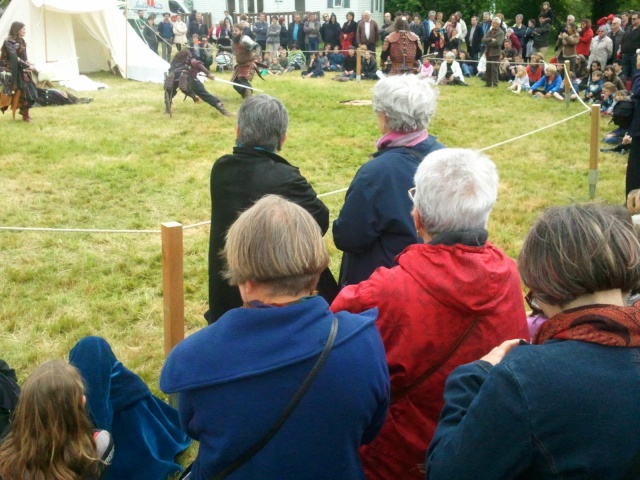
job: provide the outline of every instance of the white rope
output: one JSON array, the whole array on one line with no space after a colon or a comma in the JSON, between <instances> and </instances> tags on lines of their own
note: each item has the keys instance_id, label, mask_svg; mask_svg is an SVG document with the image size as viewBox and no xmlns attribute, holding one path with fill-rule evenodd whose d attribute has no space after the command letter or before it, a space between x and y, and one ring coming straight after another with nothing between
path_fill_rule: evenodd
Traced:
<instances>
[{"instance_id":1,"label":"white rope","mask_svg":"<svg viewBox=\"0 0 640 480\"><path fill-rule=\"evenodd\" d=\"M332 191L317 195L318 198L322 198L323 197L332 195L338 193L343 192L348 190L348 188L343 188L333 191Z\"/></svg>"},{"instance_id":2,"label":"white rope","mask_svg":"<svg viewBox=\"0 0 640 480\"><path fill-rule=\"evenodd\" d=\"M102 229L89 229L67 228L49 228L27 227L0 226L0 230L5 231L23 231L46 232L75 233L103 233L126 234L157 234L162 232L159 230L128 230L118 229L114 230Z\"/></svg>"},{"instance_id":3,"label":"white rope","mask_svg":"<svg viewBox=\"0 0 640 480\"><path fill-rule=\"evenodd\" d=\"M183 230L185 230L195 228L206 225L208 225L212 222L210 221L203 221L201 222L185 226L183 226Z\"/></svg>"}]
</instances>

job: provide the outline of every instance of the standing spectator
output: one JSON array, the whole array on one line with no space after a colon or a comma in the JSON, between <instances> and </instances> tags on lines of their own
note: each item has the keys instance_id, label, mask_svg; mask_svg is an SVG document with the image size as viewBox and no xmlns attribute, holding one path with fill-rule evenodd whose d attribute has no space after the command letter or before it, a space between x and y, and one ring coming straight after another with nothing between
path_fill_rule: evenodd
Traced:
<instances>
[{"instance_id":1,"label":"standing spectator","mask_svg":"<svg viewBox=\"0 0 640 480\"><path fill-rule=\"evenodd\" d=\"M454 49L457 54L460 50L460 40L458 37L458 32L455 28L450 30L446 33L445 44L445 50L450 51L454 51Z\"/></svg>"},{"instance_id":2,"label":"standing spectator","mask_svg":"<svg viewBox=\"0 0 640 480\"><path fill-rule=\"evenodd\" d=\"M632 79L631 89L632 97L635 103L634 114L630 128L627 134L624 138L623 143L631 143L628 160L626 174L626 195L628 196L632 190L640 188L640 55L636 55L636 71ZM640 208L640 201L636 203ZM635 214L640 213L637 208Z\"/></svg>"},{"instance_id":3,"label":"standing spectator","mask_svg":"<svg viewBox=\"0 0 640 480\"><path fill-rule=\"evenodd\" d=\"M375 54L376 50L376 46L379 39L379 29L377 23L371 17L371 13L368 11L364 11L362 18L357 27L356 39L358 46L365 45L367 49Z\"/></svg>"},{"instance_id":4,"label":"standing spectator","mask_svg":"<svg viewBox=\"0 0 640 480\"><path fill-rule=\"evenodd\" d=\"M460 11L455 12L456 22L456 30L458 30L458 39L462 42L465 38L467 34L467 27L466 22L462 19L462 15Z\"/></svg>"},{"instance_id":5,"label":"standing spectator","mask_svg":"<svg viewBox=\"0 0 640 480\"><path fill-rule=\"evenodd\" d=\"M443 147L434 136L428 134L426 128L436 108L437 94L428 83L413 75L395 75L380 79L373 88L373 107L382 136L377 143L377 152L357 172L345 196L345 202L338 217L333 224L333 236L336 247L343 251L340 279L340 286L356 284L367 279L379 266L390 267L395 264L395 257L408 246L417 243L418 239L415 226L410 214L411 202L406 193L413 185L413 177L422 159L428 154Z\"/></svg>"},{"instance_id":6,"label":"standing spectator","mask_svg":"<svg viewBox=\"0 0 640 480\"><path fill-rule=\"evenodd\" d=\"M621 27L625 32L629 29L630 29L632 24L629 20L629 15L627 12L623 12L620 14L621 22Z\"/></svg>"},{"instance_id":7,"label":"standing spectator","mask_svg":"<svg viewBox=\"0 0 640 480\"><path fill-rule=\"evenodd\" d=\"M288 41L289 35L286 24L286 19L284 16L280 16L279 20L280 28L280 44L283 49L287 49L288 47Z\"/></svg>"},{"instance_id":8,"label":"standing spectator","mask_svg":"<svg viewBox=\"0 0 640 480\"><path fill-rule=\"evenodd\" d=\"M450 38L450 34L451 30L457 30L457 17L453 13L449 18L449 19L444 25L444 33L446 38Z\"/></svg>"},{"instance_id":9,"label":"standing spectator","mask_svg":"<svg viewBox=\"0 0 640 480\"><path fill-rule=\"evenodd\" d=\"M269 26L268 22L266 20L266 16L263 12L259 16L259 20L254 23L253 29L255 36L255 41L260 45L262 50L266 50L267 37L267 33Z\"/></svg>"},{"instance_id":10,"label":"standing spectator","mask_svg":"<svg viewBox=\"0 0 640 480\"><path fill-rule=\"evenodd\" d=\"M626 31L621 44L622 61L623 75L628 79L632 79L636 71L636 52L640 47L640 20L639 15L636 11L631 14L631 24Z\"/></svg>"},{"instance_id":11,"label":"standing spectator","mask_svg":"<svg viewBox=\"0 0 640 480\"><path fill-rule=\"evenodd\" d=\"M154 19L150 16L147 20L143 30L143 36L147 44L151 50L157 55L158 53L158 35L154 23Z\"/></svg>"},{"instance_id":12,"label":"standing spectator","mask_svg":"<svg viewBox=\"0 0 640 480\"><path fill-rule=\"evenodd\" d=\"M577 54L576 51L576 47L580 39L575 23L571 23L566 26L566 32L559 34L557 43L556 45L558 53L557 62L563 64L566 59L570 62L570 71L575 73L576 58Z\"/></svg>"},{"instance_id":13,"label":"standing spectator","mask_svg":"<svg viewBox=\"0 0 640 480\"><path fill-rule=\"evenodd\" d=\"M527 26L523 22L523 14L518 14L515 19L515 23L512 28L513 32L517 37L520 44L520 49L519 53L523 56L526 56L524 51L526 42L525 41L525 37L527 30Z\"/></svg>"},{"instance_id":14,"label":"standing spectator","mask_svg":"<svg viewBox=\"0 0 640 480\"><path fill-rule=\"evenodd\" d=\"M597 36L592 39L590 50L589 64L596 59L599 62L601 66L606 66L607 62L611 55L613 50L613 44L611 38L608 37L606 29L601 25L598 29Z\"/></svg>"},{"instance_id":15,"label":"standing spectator","mask_svg":"<svg viewBox=\"0 0 640 480\"><path fill-rule=\"evenodd\" d=\"M480 53L482 45L482 38L484 37L482 28L478 24L478 17L474 15L471 19L471 26L468 30L467 35L465 39L468 54L471 60L478 60Z\"/></svg>"},{"instance_id":16,"label":"standing spectator","mask_svg":"<svg viewBox=\"0 0 640 480\"><path fill-rule=\"evenodd\" d=\"M144 38L143 32L146 24L146 22L144 18L144 10L138 10L137 15L138 13L138 16L133 23L134 29L135 29L137 34L142 38Z\"/></svg>"},{"instance_id":17,"label":"standing spectator","mask_svg":"<svg viewBox=\"0 0 640 480\"><path fill-rule=\"evenodd\" d=\"M613 47L613 51L611 56L608 61L608 64L612 64L615 59L618 58L623 37L625 32L621 27L621 22L620 18L616 17L612 20L611 26L611 30L608 35L612 40Z\"/></svg>"},{"instance_id":18,"label":"standing spectator","mask_svg":"<svg viewBox=\"0 0 640 480\"><path fill-rule=\"evenodd\" d=\"M174 36L173 38L173 42L179 52L183 45L187 45L187 37L188 27L178 14L172 17L173 23L173 32Z\"/></svg>"},{"instance_id":19,"label":"standing spectator","mask_svg":"<svg viewBox=\"0 0 640 480\"><path fill-rule=\"evenodd\" d=\"M549 2L544 2L541 7L541 14L546 20L549 24L551 27L553 24L553 13Z\"/></svg>"},{"instance_id":20,"label":"standing spectator","mask_svg":"<svg viewBox=\"0 0 640 480\"><path fill-rule=\"evenodd\" d=\"M521 46L523 46L523 51L522 55L525 62L528 62L534 52L533 44L534 42L534 33L536 21L534 19L530 19L529 18L525 35L525 43Z\"/></svg>"},{"instance_id":21,"label":"standing spectator","mask_svg":"<svg viewBox=\"0 0 640 480\"><path fill-rule=\"evenodd\" d=\"M501 21L498 17L494 17L492 21L492 26L488 33L483 37L482 42L486 48L485 54L487 63L485 77L486 87L498 87L499 73L499 63L500 55L505 36L504 32L500 27Z\"/></svg>"},{"instance_id":22,"label":"standing spectator","mask_svg":"<svg viewBox=\"0 0 640 480\"><path fill-rule=\"evenodd\" d=\"M446 40L442 31L442 21L436 21L436 27L431 32L429 39L429 48L430 54L438 58L443 58L444 51Z\"/></svg>"},{"instance_id":23,"label":"standing spectator","mask_svg":"<svg viewBox=\"0 0 640 480\"><path fill-rule=\"evenodd\" d=\"M492 24L491 16L489 12L484 12L483 15L483 21L482 25L483 35L484 36L488 33L491 28Z\"/></svg>"},{"instance_id":24,"label":"standing spectator","mask_svg":"<svg viewBox=\"0 0 640 480\"><path fill-rule=\"evenodd\" d=\"M310 57L310 52L315 52L317 57L317 52L319 49L319 40L320 22L316 18L315 13L310 13L309 18L304 24L303 28L305 41L305 46L307 61L309 61Z\"/></svg>"},{"instance_id":25,"label":"standing spectator","mask_svg":"<svg viewBox=\"0 0 640 480\"><path fill-rule=\"evenodd\" d=\"M166 12L163 15L163 20L158 26L158 33L161 39L162 51L162 58L166 61L170 63L171 62L171 58L173 39L174 35L173 30L173 25L170 20L170 14Z\"/></svg>"},{"instance_id":26,"label":"standing spectator","mask_svg":"<svg viewBox=\"0 0 640 480\"><path fill-rule=\"evenodd\" d=\"M509 40L511 44L512 48L516 49L516 54L520 54L522 49L522 46L519 39L515 34L513 29L509 28L507 28L505 36L505 40Z\"/></svg>"},{"instance_id":27,"label":"standing spectator","mask_svg":"<svg viewBox=\"0 0 640 480\"><path fill-rule=\"evenodd\" d=\"M326 44L325 35L325 29L329 22L329 14L325 12L322 16L322 21L320 29L320 40Z\"/></svg>"},{"instance_id":28,"label":"standing spectator","mask_svg":"<svg viewBox=\"0 0 640 480\"><path fill-rule=\"evenodd\" d=\"M413 21L410 27L410 31L416 35L420 40L421 46L425 42L426 34L423 23L422 23L418 14L414 14Z\"/></svg>"},{"instance_id":29,"label":"standing spectator","mask_svg":"<svg viewBox=\"0 0 640 480\"><path fill-rule=\"evenodd\" d=\"M428 155L420 164L414 177L415 187L404 193L409 200L413 225L425 243L409 245L397 258L397 266L378 269L362 283L345 287L331 305L332 311L364 312L375 306L378 310L377 324L383 339L391 380L391 399L390 412L380 433L371 445L360 448L367 480L424 479L417 466L423 462L444 402L445 379L454 368L479 358L496 344L508 339L529 336L518 273L514 261L488 240L487 223L498 194L498 176L495 165L485 156L474 151L459 149L442 149Z\"/></svg>"},{"instance_id":30,"label":"standing spectator","mask_svg":"<svg viewBox=\"0 0 640 480\"><path fill-rule=\"evenodd\" d=\"M390 34L391 33L393 24L391 18L391 14L387 11L384 16L384 20L382 25L380 28L380 38L383 43L386 37L386 36Z\"/></svg>"},{"instance_id":31,"label":"standing spectator","mask_svg":"<svg viewBox=\"0 0 640 480\"><path fill-rule=\"evenodd\" d=\"M425 29L425 40L423 52L425 54L429 53L429 39L432 31L435 29L436 13L434 10L429 11L427 19L423 20L423 25Z\"/></svg>"},{"instance_id":32,"label":"standing spectator","mask_svg":"<svg viewBox=\"0 0 640 480\"><path fill-rule=\"evenodd\" d=\"M324 37L325 47L329 45L331 50L333 50L335 46L340 46L341 27L337 20L336 14L332 13L329 19L329 21L325 29Z\"/></svg>"},{"instance_id":33,"label":"standing spectator","mask_svg":"<svg viewBox=\"0 0 640 480\"><path fill-rule=\"evenodd\" d=\"M225 18L222 28L220 30L217 42L219 46L229 47L231 44L232 26L228 18Z\"/></svg>"},{"instance_id":34,"label":"standing spectator","mask_svg":"<svg viewBox=\"0 0 640 480\"><path fill-rule=\"evenodd\" d=\"M268 28L267 33L267 42L269 53L270 51L273 59L277 56L278 49L280 46L280 34L281 28L278 22L278 16L271 16L271 23Z\"/></svg>"},{"instance_id":35,"label":"standing spectator","mask_svg":"<svg viewBox=\"0 0 640 480\"><path fill-rule=\"evenodd\" d=\"M543 60L549 45L551 30L551 24L547 20L545 16L541 14L538 19L538 27L535 28L533 32L533 53L539 53Z\"/></svg>"},{"instance_id":36,"label":"standing spectator","mask_svg":"<svg viewBox=\"0 0 640 480\"><path fill-rule=\"evenodd\" d=\"M196 13L194 20L191 21L188 28L188 38L193 38L193 35L198 35L199 39L203 35L208 35L208 29L202 18L202 13Z\"/></svg>"},{"instance_id":37,"label":"standing spectator","mask_svg":"<svg viewBox=\"0 0 640 480\"><path fill-rule=\"evenodd\" d=\"M299 46L304 45L303 38L304 38L303 25L301 22L301 18L300 14L296 13L293 18L293 22L289 23L288 34L288 40L287 42L289 50L295 42Z\"/></svg>"},{"instance_id":38,"label":"standing spectator","mask_svg":"<svg viewBox=\"0 0 640 480\"><path fill-rule=\"evenodd\" d=\"M354 19L354 12L348 12L346 16L347 21L343 24L340 37L341 45L343 51L348 51L349 47L353 45L355 41L355 37L358 26Z\"/></svg>"},{"instance_id":39,"label":"standing spectator","mask_svg":"<svg viewBox=\"0 0 640 480\"><path fill-rule=\"evenodd\" d=\"M590 54L591 41L592 41L594 35L591 26L591 21L588 19L584 19L581 21L581 25L577 32L580 34L580 40L577 46L576 51L577 54L581 54L588 58Z\"/></svg>"},{"instance_id":40,"label":"standing spectator","mask_svg":"<svg viewBox=\"0 0 640 480\"><path fill-rule=\"evenodd\" d=\"M224 19L229 21L230 26L232 27L233 25L233 18L230 13L229 10L225 10L224 13Z\"/></svg>"}]
</instances>

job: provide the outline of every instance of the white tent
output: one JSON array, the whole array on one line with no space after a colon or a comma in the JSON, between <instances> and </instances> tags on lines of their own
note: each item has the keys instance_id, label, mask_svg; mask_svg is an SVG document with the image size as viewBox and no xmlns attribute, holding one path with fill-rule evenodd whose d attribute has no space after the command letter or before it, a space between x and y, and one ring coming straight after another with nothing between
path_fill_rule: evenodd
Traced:
<instances>
[{"instance_id":1,"label":"white tent","mask_svg":"<svg viewBox=\"0 0 640 480\"><path fill-rule=\"evenodd\" d=\"M169 67L168 63L151 51L135 32L113 0L12 0L0 20L0 38L6 38L12 22L19 21L25 24L27 32L25 37L29 59L38 69L53 73L54 80L68 80L76 77L80 74L104 70L117 65L123 76L135 80L162 83L165 72Z\"/></svg>"}]
</instances>

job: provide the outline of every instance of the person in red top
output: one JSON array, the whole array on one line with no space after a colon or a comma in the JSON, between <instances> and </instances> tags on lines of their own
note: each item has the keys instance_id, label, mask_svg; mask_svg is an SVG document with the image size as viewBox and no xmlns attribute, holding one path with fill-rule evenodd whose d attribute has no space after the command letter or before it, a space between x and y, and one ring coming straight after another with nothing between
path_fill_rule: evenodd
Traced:
<instances>
[{"instance_id":1,"label":"person in red top","mask_svg":"<svg viewBox=\"0 0 640 480\"><path fill-rule=\"evenodd\" d=\"M535 54L531 54L531 59L530 64L526 66L526 72L529 79L530 85L532 85L538 81L542 76L544 72L544 67L541 63L541 59L539 55L534 53Z\"/></svg>"},{"instance_id":2,"label":"person in red top","mask_svg":"<svg viewBox=\"0 0 640 480\"><path fill-rule=\"evenodd\" d=\"M584 19L581 21L581 25L577 32L580 34L580 39L578 44L576 47L576 54L579 55L581 54L588 58L590 54L590 50L591 42L594 36L594 33L591 27L592 25L590 19Z\"/></svg>"},{"instance_id":3,"label":"person in red top","mask_svg":"<svg viewBox=\"0 0 640 480\"><path fill-rule=\"evenodd\" d=\"M425 243L408 246L397 258L398 266L377 269L367 281L344 287L330 307L333 312L346 311L357 313L378 307L377 324L385 346L391 382L391 402L387 418L378 437L369 445L361 447L360 454L367 480L424 479L419 467L425 460L425 454L434 433L443 404L443 391L446 378L455 367L476 360L507 339L529 337L519 276L514 262L488 240L487 222L497 197L498 177L494 163L482 153L461 149L443 149L427 155L414 175L416 188L408 191L414 203L413 216L418 233Z\"/></svg>"}]
</instances>

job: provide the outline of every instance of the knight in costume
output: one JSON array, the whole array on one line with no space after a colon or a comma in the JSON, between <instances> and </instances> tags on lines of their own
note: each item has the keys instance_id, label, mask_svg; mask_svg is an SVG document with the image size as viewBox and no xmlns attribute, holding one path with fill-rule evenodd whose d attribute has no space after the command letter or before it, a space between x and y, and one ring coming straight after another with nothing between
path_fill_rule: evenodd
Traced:
<instances>
[{"instance_id":1,"label":"knight in costume","mask_svg":"<svg viewBox=\"0 0 640 480\"><path fill-rule=\"evenodd\" d=\"M396 19L394 31L386 37L384 42L381 57L382 62L390 61L391 65L389 75L398 75L406 73L413 73L419 65L418 61L422 55L420 38L415 34L411 32L405 17L400 17Z\"/></svg>"},{"instance_id":2,"label":"knight in costume","mask_svg":"<svg viewBox=\"0 0 640 480\"><path fill-rule=\"evenodd\" d=\"M32 72L37 72L33 66L28 60L25 41L26 27L22 22L13 22L10 28L9 35L3 43L0 53L0 111L5 112L10 106L15 120L15 113L17 109L26 123L33 120L29 115L29 110L37 98L36 86L32 78Z\"/></svg>"},{"instance_id":3,"label":"knight in costume","mask_svg":"<svg viewBox=\"0 0 640 480\"><path fill-rule=\"evenodd\" d=\"M244 99L252 94L251 86L250 82L253 78L256 67L254 58L256 54L259 54L261 50L259 44L255 42L249 37L243 34L240 25L234 25L233 30L231 48L237 63L231 81L249 87L245 88L238 86L233 87Z\"/></svg>"},{"instance_id":4,"label":"knight in costume","mask_svg":"<svg viewBox=\"0 0 640 480\"><path fill-rule=\"evenodd\" d=\"M186 48L177 53L172 62L165 80L165 99L166 113L171 114L172 112L171 107L173 96L174 98L179 88L185 95L193 99L196 104L202 100L207 103L226 116L231 115L224 107L220 99L212 95L206 90L204 86L197 78L197 73L203 73L211 80L215 79L214 75L204 66L203 62L193 55L190 49Z\"/></svg>"}]
</instances>

